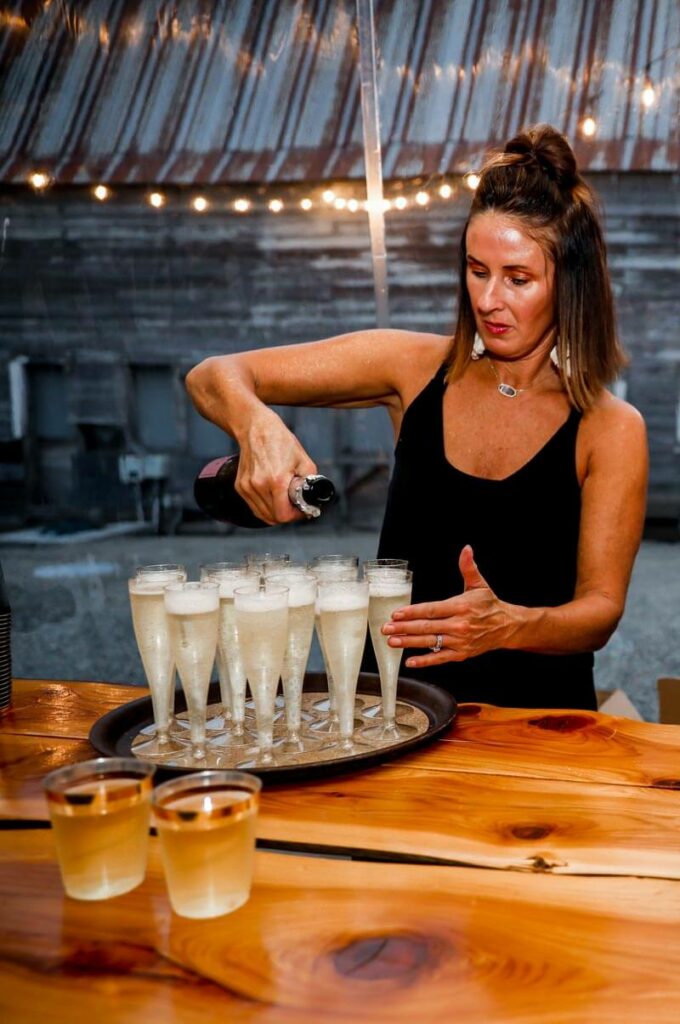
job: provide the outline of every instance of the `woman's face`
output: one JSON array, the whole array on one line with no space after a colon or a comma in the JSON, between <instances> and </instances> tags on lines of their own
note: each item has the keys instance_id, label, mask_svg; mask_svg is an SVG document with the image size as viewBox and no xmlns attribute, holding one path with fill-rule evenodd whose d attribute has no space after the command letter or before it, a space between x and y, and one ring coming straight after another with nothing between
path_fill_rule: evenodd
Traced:
<instances>
[{"instance_id":1,"label":"woman's face","mask_svg":"<svg viewBox=\"0 0 680 1024\"><path fill-rule=\"evenodd\" d=\"M478 331L487 349L498 357L512 359L521 358L542 347L552 348L552 334L554 323L554 265L539 244L524 231L521 222L513 217L492 211L487 211L475 215L469 223L466 238L467 260L466 282Z\"/></svg>"}]
</instances>

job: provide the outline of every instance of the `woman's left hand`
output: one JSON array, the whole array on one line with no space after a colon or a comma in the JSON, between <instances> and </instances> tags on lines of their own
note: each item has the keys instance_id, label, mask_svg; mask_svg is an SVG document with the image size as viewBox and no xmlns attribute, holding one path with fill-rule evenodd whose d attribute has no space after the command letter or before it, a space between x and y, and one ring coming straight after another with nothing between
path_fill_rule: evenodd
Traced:
<instances>
[{"instance_id":1,"label":"woman's left hand","mask_svg":"<svg viewBox=\"0 0 680 1024\"><path fill-rule=\"evenodd\" d=\"M507 646L515 624L514 606L500 600L491 589L475 563L472 549L468 544L461 552L459 566L464 582L464 593L442 601L424 603L395 610L392 620L384 625L382 631L388 638L389 645L396 648L434 647L441 636L441 648L440 652L407 658L406 667L425 667L464 660L492 650Z\"/></svg>"}]
</instances>

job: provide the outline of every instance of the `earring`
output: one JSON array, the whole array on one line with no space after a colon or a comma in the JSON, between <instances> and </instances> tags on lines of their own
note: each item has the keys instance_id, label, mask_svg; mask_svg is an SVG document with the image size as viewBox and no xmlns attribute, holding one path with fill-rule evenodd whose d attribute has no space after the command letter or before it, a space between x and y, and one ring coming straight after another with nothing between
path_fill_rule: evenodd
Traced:
<instances>
[{"instance_id":1,"label":"earring","mask_svg":"<svg viewBox=\"0 0 680 1024\"><path fill-rule=\"evenodd\" d=\"M565 346L566 350L564 367L561 366L558 355L558 351L559 337L558 337L555 344L550 353L550 360L557 369L567 377L571 377L571 370L570 349L568 344Z\"/></svg>"},{"instance_id":2,"label":"earring","mask_svg":"<svg viewBox=\"0 0 680 1024\"><path fill-rule=\"evenodd\" d=\"M472 360L479 360L485 353L486 349L483 341L480 335L476 331L474 339L471 356Z\"/></svg>"}]
</instances>

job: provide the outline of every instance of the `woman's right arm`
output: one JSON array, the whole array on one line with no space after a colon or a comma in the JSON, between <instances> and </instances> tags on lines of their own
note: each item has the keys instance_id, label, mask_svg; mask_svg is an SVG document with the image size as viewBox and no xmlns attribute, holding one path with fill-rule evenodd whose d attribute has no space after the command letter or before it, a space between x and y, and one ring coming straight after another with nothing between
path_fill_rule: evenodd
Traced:
<instances>
[{"instance_id":1,"label":"woman's right arm","mask_svg":"<svg viewBox=\"0 0 680 1024\"><path fill-rule=\"evenodd\" d=\"M397 431L403 410L447 354L449 340L443 336L402 331L377 329L349 333L322 341L210 357L191 370L186 379L187 389L199 413L233 436L242 452L236 487L257 515L268 523L292 521L303 517L288 501L287 492L291 476L317 472L315 464L277 414L269 408L269 404L346 408L385 405Z\"/></svg>"}]
</instances>

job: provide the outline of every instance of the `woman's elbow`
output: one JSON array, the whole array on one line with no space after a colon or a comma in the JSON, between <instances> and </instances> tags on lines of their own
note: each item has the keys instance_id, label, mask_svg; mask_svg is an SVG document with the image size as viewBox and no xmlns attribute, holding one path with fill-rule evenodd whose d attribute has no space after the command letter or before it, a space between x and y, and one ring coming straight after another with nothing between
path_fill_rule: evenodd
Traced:
<instances>
[{"instance_id":1,"label":"woman's elbow","mask_svg":"<svg viewBox=\"0 0 680 1024\"><path fill-rule=\"evenodd\" d=\"M210 373L210 364L213 357L208 357L190 369L185 378L185 385L191 398L195 402L197 398L206 388Z\"/></svg>"},{"instance_id":2,"label":"woman's elbow","mask_svg":"<svg viewBox=\"0 0 680 1024\"><path fill-rule=\"evenodd\" d=\"M597 629L592 649L595 651L600 650L605 647L618 626L624 611L624 604L607 597L600 622Z\"/></svg>"}]
</instances>

